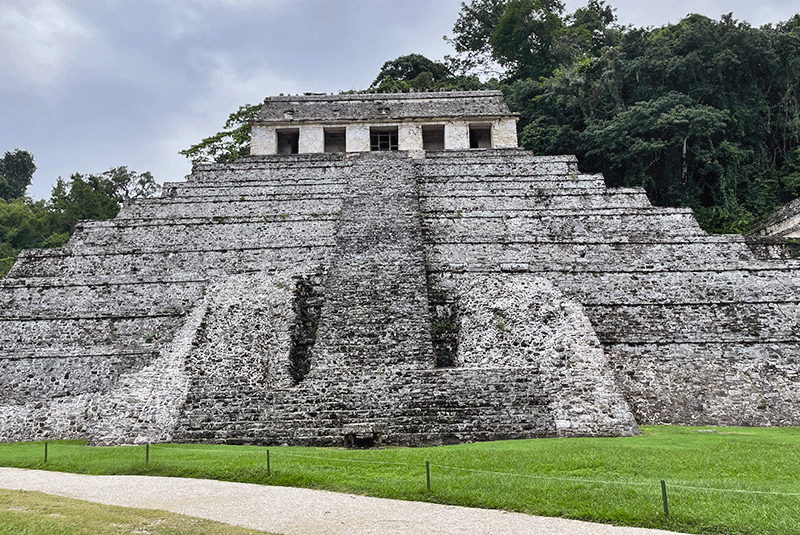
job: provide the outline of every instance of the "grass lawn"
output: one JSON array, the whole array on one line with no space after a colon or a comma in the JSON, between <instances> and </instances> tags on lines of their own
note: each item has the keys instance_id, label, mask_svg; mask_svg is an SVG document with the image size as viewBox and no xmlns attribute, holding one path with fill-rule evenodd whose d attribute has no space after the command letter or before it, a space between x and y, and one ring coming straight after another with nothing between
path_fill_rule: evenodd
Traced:
<instances>
[{"instance_id":1,"label":"grass lawn","mask_svg":"<svg viewBox=\"0 0 800 535\"><path fill-rule=\"evenodd\" d=\"M376 450L352 450L317 448L160 444L150 446L147 464L145 447L88 448L78 441L48 443L48 463L44 462L44 443L0 444L0 465L95 474L136 474L196 477L351 492L366 495L518 511L526 513L696 533L793 535L800 532L800 428L708 428L653 426L642 428L643 436L617 438L546 439L480 443L428 448L391 448ZM670 516L665 519L660 481L666 480ZM426 461L430 463L431 491L427 490Z\"/></svg>"},{"instance_id":2,"label":"grass lawn","mask_svg":"<svg viewBox=\"0 0 800 535\"><path fill-rule=\"evenodd\" d=\"M116 507L96 504L34 492L13 491L0 489L0 535L125 535L133 533L155 535L266 535L263 532L236 527L207 520L183 516L166 512Z\"/></svg>"}]
</instances>

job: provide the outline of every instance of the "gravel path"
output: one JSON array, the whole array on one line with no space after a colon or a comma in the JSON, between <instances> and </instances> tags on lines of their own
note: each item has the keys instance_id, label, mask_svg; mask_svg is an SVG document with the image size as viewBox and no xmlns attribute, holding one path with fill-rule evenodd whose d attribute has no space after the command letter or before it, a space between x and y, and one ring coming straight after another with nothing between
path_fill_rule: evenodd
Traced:
<instances>
[{"instance_id":1,"label":"gravel path","mask_svg":"<svg viewBox=\"0 0 800 535\"><path fill-rule=\"evenodd\" d=\"M91 502L128 507L162 510L285 535L329 535L337 534L360 535L558 535L674 535L674 532L636 528L619 527L555 518L538 517L515 513L376 498L305 489L191 479L141 476L93 476L0 467L0 488L43 492Z\"/></svg>"}]
</instances>

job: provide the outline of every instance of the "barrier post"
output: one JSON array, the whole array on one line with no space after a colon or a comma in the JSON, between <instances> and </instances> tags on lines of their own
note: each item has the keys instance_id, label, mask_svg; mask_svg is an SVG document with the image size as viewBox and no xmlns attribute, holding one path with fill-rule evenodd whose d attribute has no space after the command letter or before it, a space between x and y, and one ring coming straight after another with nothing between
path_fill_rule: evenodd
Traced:
<instances>
[{"instance_id":1,"label":"barrier post","mask_svg":"<svg viewBox=\"0 0 800 535\"><path fill-rule=\"evenodd\" d=\"M427 488L428 492L430 492L431 488L430 467L430 462L426 460L426 468Z\"/></svg>"},{"instance_id":2,"label":"barrier post","mask_svg":"<svg viewBox=\"0 0 800 535\"><path fill-rule=\"evenodd\" d=\"M669 515L668 503L667 496L666 485L664 480L661 480L661 485L663 505L665 516L666 517L670 516Z\"/></svg>"},{"instance_id":3,"label":"barrier post","mask_svg":"<svg viewBox=\"0 0 800 535\"><path fill-rule=\"evenodd\" d=\"M149 453L150 445L149 441L146 445L146 464L149 464Z\"/></svg>"},{"instance_id":4,"label":"barrier post","mask_svg":"<svg viewBox=\"0 0 800 535\"><path fill-rule=\"evenodd\" d=\"M46 441L44 444L44 462L46 463L48 459L48 444Z\"/></svg>"},{"instance_id":5,"label":"barrier post","mask_svg":"<svg viewBox=\"0 0 800 535\"><path fill-rule=\"evenodd\" d=\"M268 448L266 452L267 454L267 468L268 476L271 476L270 457L270 451Z\"/></svg>"}]
</instances>

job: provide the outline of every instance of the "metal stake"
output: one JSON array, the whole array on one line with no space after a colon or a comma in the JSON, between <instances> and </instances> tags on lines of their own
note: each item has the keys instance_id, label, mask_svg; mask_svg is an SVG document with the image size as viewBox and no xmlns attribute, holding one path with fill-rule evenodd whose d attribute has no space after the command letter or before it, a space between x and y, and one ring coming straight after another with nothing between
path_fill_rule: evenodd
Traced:
<instances>
[{"instance_id":1,"label":"metal stake","mask_svg":"<svg viewBox=\"0 0 800 535\"><path fill-rule=\"evenodd\" d=\"M427 485L427 489L429 493L431 489L430 466L430 462L426 460L426 467Z\"/></svg>"}]
</instances>

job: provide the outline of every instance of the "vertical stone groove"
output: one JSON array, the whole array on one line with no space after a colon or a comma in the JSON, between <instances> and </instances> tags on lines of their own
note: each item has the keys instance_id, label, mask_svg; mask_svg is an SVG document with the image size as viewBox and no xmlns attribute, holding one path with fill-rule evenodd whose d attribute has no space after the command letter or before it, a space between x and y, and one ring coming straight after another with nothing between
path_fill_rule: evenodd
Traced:
<instances>
[{"instance_id":1,"label":"vertical stone groove","mask_svg":"<svg viewBox=\"0 0 800 535\"><path fill-rule=\"evenodd\" d=\"M311 364L311 353L316 340L320 314L323 298L319 288L310 277L295 277L295 293L293 305L295 312L295 322L292 328L290 356L290 373L294 386L303 381L309 372Z\"/></svg>"}]
</instances>

